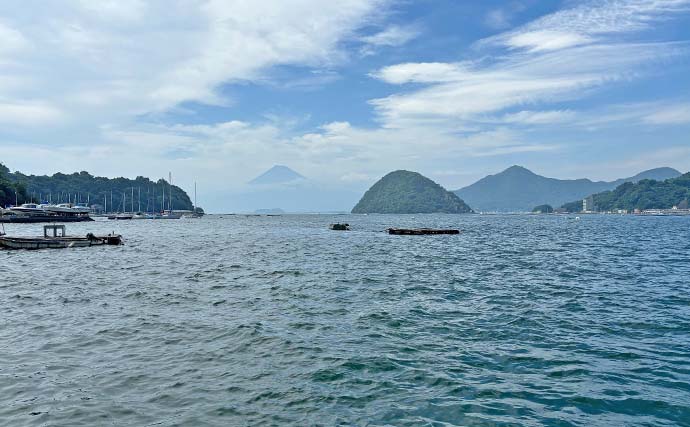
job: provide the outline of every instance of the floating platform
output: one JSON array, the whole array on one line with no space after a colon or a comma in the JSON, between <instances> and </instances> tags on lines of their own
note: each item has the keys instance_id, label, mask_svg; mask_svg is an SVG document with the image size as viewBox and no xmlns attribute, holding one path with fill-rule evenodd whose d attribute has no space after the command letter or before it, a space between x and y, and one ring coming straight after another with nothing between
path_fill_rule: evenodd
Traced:
<instances>
[{"instance_id":1,"label":"floating platform","mask_svg":"<svg viewBox=\"0 0 690 427\"><path fill-rule=\"evenodd\" d=\"M392 228L388 228L388 233L392 235L455 235L460 234L460 230L454 229L436 229L424 228L414 229Z\"/></svg>"},{"instance_id":2,"label":"floating platform","mask_svg":"<svg viewBox=\"0 0 690 427\"><path fill-rule=\"evenodd\" d=\"M44 237L12 237L0 234L0 248L7 249L24 249L28 250L45 249L52 249L95 246L110 245L123 245L122 236L111 234L104 236L96 236L89 232L85 237L65 236L65 225L52 225L50 226L44 226ZM52 230L52 236L48 234Z\"/></svg>"},{"instance_id":3,"label":"floating platform","mask_svg":"<svg viewBox=\"0 0 690 427\"><path fill-rule=\"evenodd\" d=\"M346 231L350 230L349 225L350 224L344 223L338 223L334 224L330 224L329 227L330 230L342 231Z\"/></svg>"}]
</instances>

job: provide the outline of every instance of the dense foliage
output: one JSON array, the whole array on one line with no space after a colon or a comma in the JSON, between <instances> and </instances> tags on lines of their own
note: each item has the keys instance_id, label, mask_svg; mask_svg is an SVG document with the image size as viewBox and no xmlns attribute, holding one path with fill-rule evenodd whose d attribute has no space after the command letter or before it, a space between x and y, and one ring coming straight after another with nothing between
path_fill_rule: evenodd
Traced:
<instances>
[{"instance_id":1,"label":"dense foliage","mask_svg":"<svg viewBox=\"0 0 690 427\"><path fill-rule=\"evenodd\" d=\"M690 198L690 172L679 177L663 181L643 180L635 184L631 183L625 183L619 186L615 190L598 193L593 196L595 206L598 211L607 211L626 210L631 211L637 209L643 210L648 209L669 209L675 206L685 206ZM582 208L582 201L567 203L563 208L570 212L579 212Z\"/></svg>"},{"instance_id":2,"label":"dense foliage","mask_svg":"<svg viewBox=\"0 0 690 427\"><path fill-rule=\"evenodd\" d=\"M352 213L393 213L397 214L412 213L467 213L473 210L453 193L446 190L434 182L418 173L399 170L388 174L372 186L353 209Z\"/></svg>"},{"instance_id":3,"label":"dense foliage","mask_svg":"<svg viewBox=\"0 0 690 427\"><path fill-rule=\"evenodd\" d=\"M10 178L10 173L9 169L0 163L0 207L8 206L16 202L23 203L27 200L27 192L25 187L20 183L13 182Z\"/></svg>"},{"instance_id":4,"label":"dense foliage","mask_svg":"<svg viewBox=\"0 0 690 427\"><path fill-rule=\"evenodd\" d=\"M592 194L614 189L625 182L637 182L643 179L650 179L663 180L680 176L680 172L670 168L661 168L649 170L632 177L610 182L594 182L588 179L564 180L549 178L538 175L523 167L513 166L498 174L490 175L469 186L454 192L461 198L471 205L477 211L513 211L528 212L535 206L545 204L559 206L571 200L581 199Z\"/></svg>"},{"instance_id":5,"label":"dense foliage","mask_svg":"<svg viewBox=\"0 0 690 427\"><path fill-rule=\"evenodd\" d=\"M544 214L553 213L554 211L553 207L552 206L547 204L543 204L543 205L536 206L532 211L534 213L540 213Z\"/></svg>"},{"instance_id":6,"label":"dense foliage","mask_svg":"<svg viewBox=\"0 0 690 427\"><path fill-rule=\"evenodd\" d=\"M141 176L135 179L95 177L86 172L67 174L58 173L51 176L45 176L25 175L19 172L11 173L4 166L0 171L0 202L4 206L15 203L14 189L18 188L22 193L18 203L50 201L57 203L78 202L104 206L107 198L108 211L123 211L123 197L126 203L124 211L138 211L140 207L142 211L158 211L162 209L163 191L165 191L165 209L169 206L170 193L172 190L172 208L178 210L191 210L194 206L185 191L176 186L170 187L166 181L161 179L156 182ZM5 185L9 187L11 198L7 196Z\"/></svg>"}]
</instances>

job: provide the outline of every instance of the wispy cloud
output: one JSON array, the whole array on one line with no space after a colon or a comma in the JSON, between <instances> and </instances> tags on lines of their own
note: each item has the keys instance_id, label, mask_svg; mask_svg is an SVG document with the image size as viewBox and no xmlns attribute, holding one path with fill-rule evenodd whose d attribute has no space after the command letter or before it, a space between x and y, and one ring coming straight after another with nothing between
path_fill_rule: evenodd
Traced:
<instances>
[{"instance_id":1,"label":"wispy cloud","mask_svg":"<svg viewBox=\"0 0 690 427\"><path fill-rule=\"evenodd\" d=\"M219 0L160 3L129 0L127 1L44 3L34 8L30 24L24 19L21 8L7 8L0 23L0 64L8 65L1 74L6 84L0 84L0 98L16 103L30 98L60 110L65 118L76 115L84 122L99 114L103 117L123 117L171 109L186 101L224 106L232 102L219 90L223 84L265 80L268 70L277 65L296 65L316 69L327 68L346 59L341 43L344 39L357 39L357 30L367 24L367 18L378 9L386 6L387 0L346 0L337 4L307 0L296 3L264 0L253 2ZM386 44L386 37L371 40ZM23 83L11 87L12 78Z\"/></svg>"},{"instance_id":2,"label":"wispy cloud","mask_svg":"<svg viewBox=\"0 0 690 427\"><path fill-rule=\"evenodd\" d=\"M405 26L395 25L391 25L383 30L373 34L361 37L360 40L365 44L360 50L361 55L370 55L376 53L377 50L384 47L392 47L403 46L420 35L422 30L416 25L409 25Z\"/></svg>"},{"instance_id":3,"label":"wispy cloud","mask_svg":"<svg viewBox=\"0 0 690 427\"><path fill-rule=\"evenodd\" d=\"M571 48L562 51L528 55L516 54L500 61L486 65L462 63L456 64L403 64L384 68L373 75L391 84L401 84L413 82L428 83L428 87L407 93L371 100L385 126L394 127L402 123L418 122L422 123L432 117L463 121L483 120L482 115L495 113L513 107L577 99L587 94L587 90L639 75L654 64L688 53L688 45L675 43L650 43L646 44L600 44Z\"/></svg>"},{"instance_id":4,"label":"wispy cloud","mask_svg":"<svg viewBox=\"0 0 690 427\"><path fill-rule=\"evenodd\" d=\"M595 42L607 35L633 32L648 29L656 22L665 20L674 14L690 10L690 1L686 0L600 0L596 1L588 1L578 6L553 13L536 20L515 30L480 41L481 45L491 44L537 51L561 49Z\"/></svg>"}]
</instances>

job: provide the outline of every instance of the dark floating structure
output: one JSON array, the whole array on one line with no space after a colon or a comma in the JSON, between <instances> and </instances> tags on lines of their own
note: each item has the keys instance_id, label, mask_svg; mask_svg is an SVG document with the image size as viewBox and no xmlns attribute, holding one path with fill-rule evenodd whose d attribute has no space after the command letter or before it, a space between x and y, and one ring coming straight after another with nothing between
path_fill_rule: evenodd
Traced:
<instances>
[{"instance_id":1,"label":"dark floating structure","mask_svg":"<svg viewBox=\"0 0 690 427\"><path fill-rule=\"evenodd\" d=\"M329 225L329 229L339 231L346 231L350 230L350 228L349 224L345 223L334 223L336 224L331 224Z\"/></svg>"},{"instance_id":2,"label":"dark floating structure","mask_svg":"<svg viewBox=\"0 0 690 427\"><path fill-rule=\"evenodd\" d=\"M460 234L460 230L454 229L436 229L424 228L414 229L392 228L387 229L389 234L394 235L445 235L443 234L451 235L455 235Z\"/></svg>"},{"instance_id":3,"label":"dark floating structure","mask_svg":"<svg viewBox=\"0 0 690 427\"><path fill-rule=\"evenodd\" d=\"M106 236L96 236L89 232L85 237L66 236L65 231L65 225L46 225L44 228L44 233L43 237L11 237L4 234L0 233L0 248L5 249L25 249L29 250L44 249L50 249L97 246L108 245L119 245L123 244L121 235L110 234Z\"/></svg>"}]
</instances>

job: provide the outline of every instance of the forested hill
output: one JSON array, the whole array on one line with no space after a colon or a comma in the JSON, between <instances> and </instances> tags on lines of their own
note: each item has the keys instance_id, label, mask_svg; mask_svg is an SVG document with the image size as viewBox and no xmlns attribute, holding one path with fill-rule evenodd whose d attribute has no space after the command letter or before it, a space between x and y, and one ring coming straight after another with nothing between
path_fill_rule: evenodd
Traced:
<instances>
[{"instance_id":1,"label":"forested hill","mask_svg":"<svg viewBox=\"0 0 690 427\"><path fill-rule=\"evenodd\" d=\"M364 195L357 205L353 208L352 213L392 213L397 214L420 213L467 213L472 212L471 208L453 193L446 190L438 184L416 172L399 170L386 175L371 187Z\"/></svg>"},{"instance_id":2,"label":"forested hill","mask_svg":"<svg viewBox=\"0 0 690 427\"><path fill-rule=\"evenodd\" d=\"M142 211L154 211L161 210L163 199L163 191L165 191L165 207L168 207L170 192L172 192L172 208L178 210L191 210L193 206L192 202L184 190L173 185L171 189L166 180L161 179L155 182L140 176L135 179L95 177L84 171L71 174L57 173L51 176L25 175L19 172L11 173L0 163L0 202L4 206L15 203L15 189L19 190L18 203L47 201L52 200L53 203L64 203L77 201L83 203L97 204L103 206L107 197L108 211L122 211L123 197L126 203L125 211L138 211L140 206ZM132 193L134 193L134 205L132 210Z\"/></svg>"},{"instance_id":3,"label":"forested hill","mask_svg":"<svg viewBox=\"0 0 690 427\"><path fill-rule=\"evenodd\" d=\"M20 184L18 184L10 179L10 170L0 163L0 208L14 203L17 198L22 204L26 199L26 188Z\"/></svg>"},{"instance_id":4,"label":"forested hill","mask_svg":"<svg viewBox=\"0 0 690 427\"><path fill-rule=\"evenodd\" d=\"M686 207L690 198L690 172L679 177L662 181L658 181L645 179L636 183L625 183L619 186L614 190L599 193L592 195L596 211L609 211L624 210L631 211L637 209L643 210L648 209L669 209L675 206ZM579 200L563 205L566 210L572 212L579 212L582 208L582 201Z\"/></svg>"}]
</instances>

